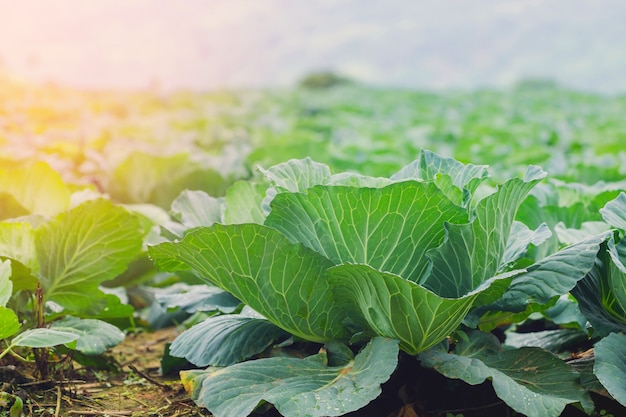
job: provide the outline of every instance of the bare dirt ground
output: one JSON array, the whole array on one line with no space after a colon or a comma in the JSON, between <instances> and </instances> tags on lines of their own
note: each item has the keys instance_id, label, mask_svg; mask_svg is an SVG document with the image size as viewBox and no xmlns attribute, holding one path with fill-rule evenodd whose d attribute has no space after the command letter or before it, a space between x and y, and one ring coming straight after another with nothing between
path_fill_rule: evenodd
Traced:
<instances>
[{"instance_id":1,"label":"bare dirt ground","mask_svg":"<svg viewBox=\"0 0 626 417\"><path fill-rule=\"evenodd\" d=\"M98 371L90 367L82 368L78 365L73 365L70 370L64 370L61 375L49 380L38 380L33 378L34 372L20 364L5 366L0 379L9 391L23 399L24 403L23 413L28 416L54 417L67 416L123 416L144 417L171 416L176 417L199 416L210 416L209 412L196 406L188 397L176 375L164 377L159 374L160 360L164 351L164 345L176 337L176 329L169 328L150 333L146 332L129 335L122 344L113 349L107 356L111 365L116 369Z\"/></svg>"}]
</instances>

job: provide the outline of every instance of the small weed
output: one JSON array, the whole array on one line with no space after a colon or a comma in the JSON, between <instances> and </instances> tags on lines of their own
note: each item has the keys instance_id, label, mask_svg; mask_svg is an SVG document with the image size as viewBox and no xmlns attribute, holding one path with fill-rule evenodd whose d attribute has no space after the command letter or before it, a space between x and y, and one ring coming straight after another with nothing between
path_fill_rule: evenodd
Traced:
<instances>
[{"instance_id":1,"label":"small weed","mask_svg":"<svg viewBox=\"0 0 626 417\"><path fill-rule=\"evenodd\" d=\"M142 377L134 372L130 371L127 375L125 380L123 381L124 385L130 386L131 385L144 385L146 382L145 378Z\"/></svg>"}]
</instances>

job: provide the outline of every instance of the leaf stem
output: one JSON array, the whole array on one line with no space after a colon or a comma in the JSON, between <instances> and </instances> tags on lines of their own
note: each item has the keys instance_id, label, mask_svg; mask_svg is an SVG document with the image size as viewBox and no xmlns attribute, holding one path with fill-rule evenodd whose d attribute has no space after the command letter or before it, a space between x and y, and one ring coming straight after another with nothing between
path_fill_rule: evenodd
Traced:
<instances>
[{"instance_id":1,"label":"leaf stem","mask_svg":"<svg viewBox=\"0 0 626 417\"><path fill-rule=\"evenodd\" d=\"M34 307L37 324L37 328L45 328L46 326L44 315L44 293L40 282L38 282L35 297L35 302ZM46 379L48 375L48 369L49 363L48 352L49 352L47 348L34 348L33 352L35 359L36 367L42 379Z\"/></svg>"},{"instance_id":2,"label":"leaf stem","mask_svg":"<svg viewBox=\"0 0 626 417\"><path fill-rule=\"evenodd\" d=\"M10 352L11 352L11 348L9 345L4 351L0 352L0 360Z\"/></svg>"}]
</instances>

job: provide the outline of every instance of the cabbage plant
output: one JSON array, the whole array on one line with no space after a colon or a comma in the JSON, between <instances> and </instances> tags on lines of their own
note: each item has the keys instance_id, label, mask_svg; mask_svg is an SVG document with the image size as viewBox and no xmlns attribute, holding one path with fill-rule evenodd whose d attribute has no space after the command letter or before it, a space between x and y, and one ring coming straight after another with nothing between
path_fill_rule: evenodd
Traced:
<instances>
[{"instance_id":1,"label":"cabbage plant","mask_svg":"<svg viewBox=\"0 0 626 417\"><path fill-rule=\"evenodd\" d=\"M579 302L580 308L591 324L592 334L597 341L594 347L595 359L593 373L602 385L617 401L626 407L626 388L622 380L626 370L626 239L624 233L626 229L626 194L622 191L616 198L608 202L600 211L605 222L614 228L615 232L602 247L594 266L584 278L580 280L572 292Z\"/></svg>"},{"instance_id":2,"label":"cabbage plant","mask_svg":"<svg viewBox=\"0 0 626 417\"><path fill-rule=\"evenodd\" d=\"M126 209L103 198L83 199L80 193L72 194L57 172L44 163L37 163L21 169L0 171L0 203L4 209L0 223L0 340L4 342L0 350L0 360L9 353L21 360L25 351L33 347L39 372L45 377L48 370L48 352L44 349L65 344L67 348L89 355L99 354L123 341L125 336L119 328L99 318L132 317L133 307L121 304L117 297L105 294L100 288L101 283L114 278L126 269L142 250L143 232L138 218Z\"/></svg>"},{"instance_id":3,"label":"cabbage plant","mask_svg":"<svg viewBox=\"0 0 626 417\"><path fill-rule=\"evenodd\" d=\"M530 245L539 245L551 236L544 224L533 230L515 220L516 212L528 194L547 174L531 165L522 178L512 178L494 188L489 185L487 167L463 163L423 150L419 158L388 178L374 178L352 173L332 173L329 167L307 159L290 161L262 171L268 185L237 182L221 200L186 193L176 205L178 218L185 227L170 227L171 241L148 248L157 268L166 271L191 271L209 285L232 294L255 313L235 313L229 321L216 315L186 331L172 344L171 353L208 369L183 372L181 377L193 399L219 417L249 415L261 402L270 402L285 416L338 416L360 408L380 394L380 388L396 367L399 349L443 373L453 357L443 346L462 324L475 327L495 313L530 314L529 306L551 303L574 287L592 268L605 235L593 236L533 262L521 262ZM508 388L526 383L502 370L502 363L527 362L535 371L524 377L533 381L520 400L502 390L499 394L513 408L528 415L555 416L569 403L589 404L588 395L576 384L577 373L553 355L511 354L502 359L491 341L470 331L464 351L471 357L474 347L492 346L476 381L504 373L503 384ZM241 362L291 335L295 339L324 345L319 353L305 358L272 357ZM544 379L555 369L567 370L567 389L553 394ZM221 351L239 351L227 359L210 340L221 339ZM263 325L266 337L248 337Z\"/></svg>"}]
</instances>

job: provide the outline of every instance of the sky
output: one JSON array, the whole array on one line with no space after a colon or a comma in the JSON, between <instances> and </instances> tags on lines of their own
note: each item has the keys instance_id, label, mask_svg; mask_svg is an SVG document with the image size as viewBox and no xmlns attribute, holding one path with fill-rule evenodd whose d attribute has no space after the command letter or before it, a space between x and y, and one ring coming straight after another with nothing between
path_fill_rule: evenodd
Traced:
<instances>
[{"instance_id":1,"label":"sky","mask_svg":"<svg viewBox=\"0 0 626 417\"><path fill-rule=\"evenodd\" d=\"M166 90L185 88L197 89L292 86L309 71L333 70L363 82L376 85L441 89L509 86L526 77L550 78L575 88L605 92L626 92L626 2L616 0L375 0L0 0L0 70L25 80L56 83L86 88L135 88L156 87Z\"/></svg>"}]
</instances>

